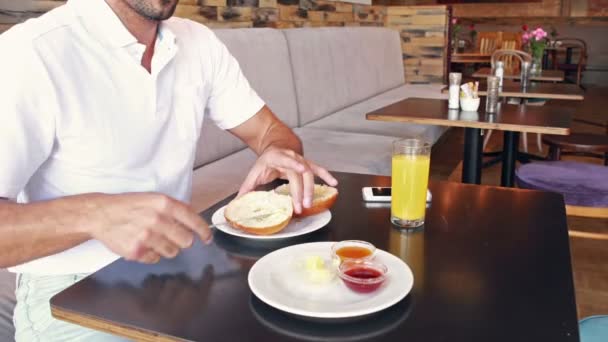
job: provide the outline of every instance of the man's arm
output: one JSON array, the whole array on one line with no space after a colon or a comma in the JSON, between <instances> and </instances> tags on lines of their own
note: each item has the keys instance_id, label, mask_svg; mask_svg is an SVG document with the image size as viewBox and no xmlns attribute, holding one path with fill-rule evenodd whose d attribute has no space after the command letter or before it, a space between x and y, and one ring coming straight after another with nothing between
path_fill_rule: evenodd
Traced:
<instances>
[{"instance_id":1,"label":"man's arm","mask_svg":"<svg viewBox=\"0 0 608 342\"><path fill-rule=\"evenodd\" d=\"M276 115L265 105L255 116L235 128L230 130L230 132L245 142L256 154L261 155L270 147L287 149L295 152L301 155L303 154L303 148L300 139L294 134L292 130L276 117Z\"/></svg>"},{"instance_id":2,"label":"man's arm","mask_svg":"<svg viewBox=\"0 0 608 342\"><path fill-rule=\"evenodd\" d=\"M268 107L264 106L257 114L242 124L229 131L242 140L259 155L258 159L239 190L239 195L253 190L259 185L265 184L279 178L288 179L296 213L300 213L303 206L308 209L312 204L315 174L332 186L337 185L337 181L328 171L302 156L303 150L301 142L291 129L281 122Z\"/></svg>"},{"instance_id":3,"label":"man's arm","mask_svg":"<svg viewBox=\"0 0 608 342\"><path fill-rule=\"evenodd\" d=\"M24 205L11 202L5 198L0 198L0 242L0 249L2 257L0 259L0 267L10 267L34 259L56 253L74 246L87 240L87 234L82 230L76 227L67 227L59 221L73 221L68 216L59 218L48 213L56 211L66 204L65 201L53 201L45 206L38 204ZM44 229L52 227L54 229ZM52 238L56 236L61 238Z\"/></svg>"},{"instance_id":4,"label":"man's arm","mask_svg":"<svg viewBox=\"0 0 608 342\"><path fill-rule=\"evenodd\" d=\"M193 233L197 233L204 241L210 240L211 234L205 222L185 204L160 194L147 193L121 194L119 195L89 194L70 196L54 200L24 204L15 203L4 199L0 200L0 267L9 267L63 251L90 239L98 239L114 252L128 259L149 263L157 262L161 256L169 258L176 256L180 249L189 247L193 241Z\"/></svg>"}]
</instances>

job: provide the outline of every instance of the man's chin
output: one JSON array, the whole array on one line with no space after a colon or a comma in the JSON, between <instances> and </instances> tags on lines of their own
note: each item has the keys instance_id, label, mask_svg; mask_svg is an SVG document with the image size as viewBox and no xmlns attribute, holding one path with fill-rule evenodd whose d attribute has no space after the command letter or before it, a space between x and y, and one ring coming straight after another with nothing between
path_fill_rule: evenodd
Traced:
<instances>
[{"instance_id":1,"label":"man's chin","mask_svg":"<svg viewBox=\"0 0 608 342\"><path fill-rule=\"evenodd\" d=\"M177 2L165 11L163 11L163 14L162 14L160 19L158 20L166 20L172 17L174 14L176 10L177 4Z\"/></svg>"},{"instance_id":2,"label":"man's chin","mask_svg":"<svg viewBox=\"0 0 608 342\"><path fill-rule=\"evenodd\" d=\"M175 1L172 5L169 5L164 9L162 14L160 20L166 20L172 17L174 14L178 5L179 1ZM172 1L170 0L166 1L169 3Z\"/></svg>"}]
</instances>

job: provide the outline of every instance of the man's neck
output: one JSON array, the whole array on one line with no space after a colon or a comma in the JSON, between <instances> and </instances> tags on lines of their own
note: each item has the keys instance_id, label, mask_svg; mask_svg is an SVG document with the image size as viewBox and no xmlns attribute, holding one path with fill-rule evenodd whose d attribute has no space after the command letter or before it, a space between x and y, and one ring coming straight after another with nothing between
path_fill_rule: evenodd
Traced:
<instances>
[{"instance_id":1,"label":"man's neck","mask_svg":"<svg viewBox=\"0 0 608 342\"><path fill-rule=\"evenodd\" d=\"M150 73L151 67L151 61L153 54L158 30L159 22L154 20L151 20L140 15L122 0L105 0L128 30L137 40L141 44L146 45L146 51L142 60L142 64Z\"/></svg>"}]
</instances>

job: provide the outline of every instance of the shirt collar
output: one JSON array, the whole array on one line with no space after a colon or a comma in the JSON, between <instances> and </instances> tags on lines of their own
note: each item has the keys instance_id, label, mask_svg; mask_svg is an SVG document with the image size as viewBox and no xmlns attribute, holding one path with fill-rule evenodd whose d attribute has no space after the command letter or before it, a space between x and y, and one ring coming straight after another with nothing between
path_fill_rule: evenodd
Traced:
<instances>
[{"instance_id":1,"label":"shirt collar","mask_svg":"<svg viewBox=\"0 0 608 342\"><path fill-rule=\"evenodd\" d=\"M138 44L137 40L127 29L109 5L103 0L69 0L68 4L72 6L77 16L81 17L83 24L89 32L98 39L111 47L118 48L126 47L133 44ZM158 40L173 43L175 42L175 35L162 23L160 24Z\"/></svg>"}]
</instances>

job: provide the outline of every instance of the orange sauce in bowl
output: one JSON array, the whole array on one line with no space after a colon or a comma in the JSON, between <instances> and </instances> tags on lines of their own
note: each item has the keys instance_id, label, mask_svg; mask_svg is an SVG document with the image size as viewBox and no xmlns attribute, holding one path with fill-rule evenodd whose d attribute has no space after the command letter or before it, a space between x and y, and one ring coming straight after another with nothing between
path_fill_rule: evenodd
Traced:
<instances>
[{"instance_id":1,"label":"orange sauce in bowl","mask_svg":"<svg viewBox=\"0 0 608 342\"><path fill-rule=\"evenodd\" d=\"M364 247L354 246L346 246L341 248L340 248L335 252L337 256L339 256L341 260L348 259L363 259L369 257L373 252L369 249Z\"/></svg>"}]
</instances>

